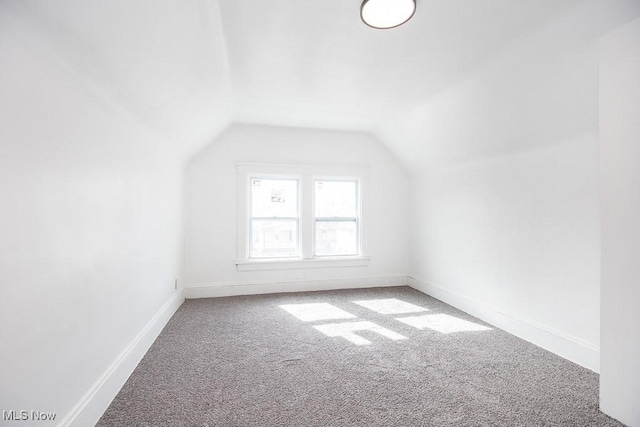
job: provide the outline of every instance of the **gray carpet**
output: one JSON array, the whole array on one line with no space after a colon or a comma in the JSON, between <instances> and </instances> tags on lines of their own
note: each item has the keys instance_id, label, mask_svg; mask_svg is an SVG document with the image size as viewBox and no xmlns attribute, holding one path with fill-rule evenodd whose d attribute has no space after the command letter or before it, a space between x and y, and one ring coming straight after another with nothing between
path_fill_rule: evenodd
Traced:
<instances>
[{"instance_id":1,"label":"gray carpet","mask_svg":"<svg viewBox=\"0 0 640 427\"><path fill-rule=\"evenodd\" d=\"M622 425L598 411L598 375L482 322L441 302L407 287L387 288L187 300L170 321L98 423L99 426L521 426L617 426ZM358 318L302 321L279 305L328 303ZM371 330L356 331L354 335L330 337L313 326L350 323L371 322L405 338L393 339ZM352 302L393 298L429 309L424 313L382 314ZM395 319L417 316L421 329ZM491 330L451 332L460 329L476 329L482 324ZM473 323L463 323L444 314Z\"/></svg>"}]
</instances>

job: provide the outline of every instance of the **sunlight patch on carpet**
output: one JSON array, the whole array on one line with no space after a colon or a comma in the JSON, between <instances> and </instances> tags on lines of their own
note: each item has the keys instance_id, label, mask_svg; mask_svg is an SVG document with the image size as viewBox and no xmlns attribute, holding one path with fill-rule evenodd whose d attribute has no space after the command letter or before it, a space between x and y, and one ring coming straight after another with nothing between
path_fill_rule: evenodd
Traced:
<instances>
[{"instance_id":1,"label":"sunlight patch on carpet","mask_svg":"<svg viewBox=\"0 0 640 427\"><path fill-rule=\"evenodd\" d=\"M429 311L429 310L423 307L394 298L387 299L368 300L360 301L352 301L356 304L381 314L398 314L413 313Z\"/></svg>"},{"instance_id":2,"label":"sunlight patch on carpet","mask_svg":"<svg viewBox=\"0 0 640 427\"><path fill-rule=\"evenodd\" d=\"M310 322L324 320L349 319L356 318L356 316L328 303L308 303L306 304L290 304L280 305L279 307L296 317L300 320L306 322Z\"/></svg>"},{"instance_id":3,"label":"sunlight patch on carpet","mask_svg":"<svg viewBox=\"0 0 640 427\"><path fill-rule=\"evenodd\" d=\"M357 345L368 345L372 342L354 333L360 331L371 331L383 336L392 340L403 340L408 338L395 332L368 321L363 321L361 322L350 322L346 323L328 324L315 326L313 327L329 337L341 337Z\"/></svg>"},{"instance_id":4,"label":"sunlight patch on carpet","mask_svg":"<svg viewBox=\"0 0 640 427\"><path fill-rule=\"evenodd\" d=\"M395 319L399 321L421 330L426 328L431 329L444 334L459 332L481 331L485 331L493 329L488 327L445 314L433 314L431 315L425 315L400 318Z\"/></svg>"}]
</instances>

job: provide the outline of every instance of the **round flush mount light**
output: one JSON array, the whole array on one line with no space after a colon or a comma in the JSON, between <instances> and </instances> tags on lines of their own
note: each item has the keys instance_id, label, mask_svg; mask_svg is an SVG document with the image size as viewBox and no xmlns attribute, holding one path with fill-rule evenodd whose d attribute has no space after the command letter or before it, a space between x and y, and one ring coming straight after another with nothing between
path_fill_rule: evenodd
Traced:
<instances>
[{"instance_id":1,"label":"round flush mount light","mask_svg":"<svg viewBox=\"0 0 640 427\"><path fill-rule=\"evenodd\" d=\"M381 29L387 29L399 26L407 22L414 15L416 8L415 0L364 0L361 7L361 18L364 23L372 28Z\"/></svg>"}]
</instances>

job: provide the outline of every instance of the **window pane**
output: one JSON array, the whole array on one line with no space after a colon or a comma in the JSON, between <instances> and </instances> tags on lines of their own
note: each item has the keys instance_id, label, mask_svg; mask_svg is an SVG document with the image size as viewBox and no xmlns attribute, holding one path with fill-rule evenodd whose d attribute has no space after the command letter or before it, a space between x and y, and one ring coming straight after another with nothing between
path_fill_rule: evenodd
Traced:
<instances>
[{"instance_id":1,"label":"window pane","mask_svg":"<svg viewBox=\"0 0 640 427\"><path fill-rule=\"evenodd\" d=\"M341 255L358 255L357 238L357 225L356 221L316 221L315 246L315 254L320 256Z\"/></svg>"},{"instance_id":2,"label":"window pane","mask_svg":"<svg viewBox=\"0 0 640 427\"><path fill-rule=\"evenodd\" d=\"M298 199L297 180L283 180L257 179L253 178L251 181L251 217L288 217L290 218L298 216Z\"/></svg>"},{"instance_id":3,"label":"window pane","mask_svg":"<svg viewBox=\"0 0 640 427\"><path fill-rule=\"evenodd\" d=\"M250 258L267 258L298 257L298 245L297 224L297 220L252 220L251 229Z\"/></svg>"},{"instance_id":4,"label":"window pane","mask_svg":"<svg viewBox=\"0 0 640 427\"><path fill-rule=\"evenodd\" d=\"M357 182L353 181L315 181L315 217L357 217Z\"/></svg>"}]
</instances>

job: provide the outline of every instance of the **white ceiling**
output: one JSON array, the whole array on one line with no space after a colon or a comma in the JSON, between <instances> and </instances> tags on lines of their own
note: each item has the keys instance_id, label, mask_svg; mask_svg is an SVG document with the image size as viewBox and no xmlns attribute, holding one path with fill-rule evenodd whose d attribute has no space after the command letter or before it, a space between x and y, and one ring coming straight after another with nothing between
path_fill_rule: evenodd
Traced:
<instances>
[{"instance_id":1,"label":"white ceiling","mask_svg":"<svg viewBox=\"0 0 640 427\"><path fill-rule=\"evenodd\" d=\"M389 30L374 30L364 25L359 18L360 0L197 0L181 2L173 0L22 0L4 0L0 11L8 11L24 20L40 43L44 43L70 66L92 90L130 113L145 125L175 140L210 140L230 121L305 127L377 131L428 101L473 71L482 63L552 19L574 8L585 0L417 0L417 11L413 19L403 26Z\"/></svg>"},{"instance_id":2,"label":"white ceiling","mask_svg":"<svg viewBox=\"0 0 640 427\"><path fill-rule=\"evenodd\" d=\"M54 61L64 64L80 84L84 84L99 97L165 139L196 145L215 136L228 122L231 111L229 74L217 3L208 1L138 0L101 1L97 0L1 0L0 13L11 14L29 33L32 43L43 45Z\"/></svg>"},{"instance_id":3,"label":"white ceiling","mask_svg":"<svg viewBox=\"0 0 640 427\"><path fill-rule=\"evenodd\" d=\"M450 84L484 57L574 4L579 0L418 0L416 13L413 19L403 26L389 30L374 30L364 25L359 18L360 0L297 1L293 0L220 0L222 23L228 51L237 115L242 121L289 125L373 130L381 121L414 107Z\"/></svg>"}]
</instances>

